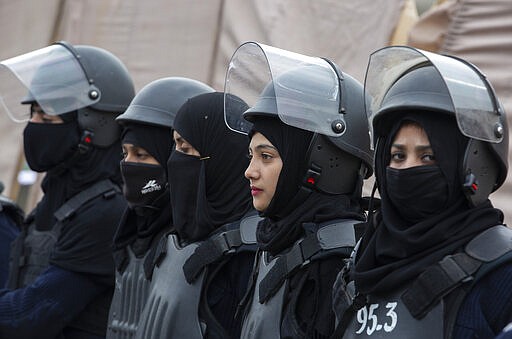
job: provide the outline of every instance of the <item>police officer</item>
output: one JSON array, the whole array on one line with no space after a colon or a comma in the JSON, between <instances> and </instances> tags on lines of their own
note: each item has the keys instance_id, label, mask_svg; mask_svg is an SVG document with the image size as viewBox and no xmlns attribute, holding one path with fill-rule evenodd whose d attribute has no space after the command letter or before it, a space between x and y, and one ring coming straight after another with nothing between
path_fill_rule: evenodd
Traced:
<instances>
[{"instance_id":1,"label":"police officer","mask_svg":"<svg viewBox=\"0 0 512 339\"><path fill-rule=\"evenodd\" d=\"M167 162L174 144L172 136L172 124L178 110L187 99L199 94L214 91L210 87L196 80L178 77L170 77L156 80L145 86L135 97L126 111L115 119L124 127L121 137L124 157L121 163L121 173L123 177L123 193L128 203L128 207L118 228L114 240L114 253L117 268L115 289L109 316L108 338L132 338L137 330L139 317L146 301L152 270L150 255L160 237L171 229L171 216L170 195L167 180ZM147 259L149 263L144 272L144 263Z\"/></svg>"},{"instance_id":2,"label":"police officer","mask_svg":"<svg viewBox=\"0 0 512 339\"><path fill-rule=\"evenodd\" d=\"M239 338L240 322L235 319L236 309L245 292L252 267L255 249L255 229L258 218L253 211L248 187L243 177L243 172L247 164L247 140L245 136L228 129L224 123L223 109L224 105L223 93L216 92L198 95L190 99L180 108L173 123L175 147L167 163L174 232L163 238L158 247L148 301L142 315L136 338ZM243 102L237 101L237 110L242 113L247 107Z\"/></svg>"},{"instance_id":3,"label":"police officer","mask_svg":"<svg viewBox=\"0 0 512 339\"><path fill-rule=\"evenodd\" d=\"M492 206L487 196L502 185L507 173L508 135L505 114L489 83L476 67L463 60L448 56L443 56L407 47L388 47L371 54L364 87L372 99L368 107L376 150L375 171L382 204L380 209L371 219L371 224L361 241L354 259L355 264L337 280L335 297L341 332L345 332L344 338L493 338L510 320L512 313L512 262L512 231L503 225L503 213Z\"/></svg>"},{"instance_id":4,"label":"police officer","mask_svg":"<svg viewBox=\"0 0 512 339\"><path fill-rule=\"evenodd\" d=\"M328 60L306 56L255 43L245 43L233 55L228 71L226 92L241 96L253 105L242 116L253 125L245 126L233 113L226 102L226 121L234 128L238 126L249 131L250 142L249 153L251 162L244 174L250 183L254 206L264 218L257 226L257 240L261 250L257 256L252 287L245 304L242 338L328 338L334 330L335 318L331 301L332 284L355 245L354 226L366 220L360 202L363 179L371 175L372 155L364 106L362 85ZM253 75L272 74L272 79Z\"/></svg>"},{"instance_id":5,"label":"police officer","mask_svg":"<svg viewBox=\"0 0 512 339\"><path fill-rule=\"evenodd\" d=\"M41 186L45 195L27 218L22 232L13 249L8 290L0 291L0 336L7 338L100 338L105 336L108 314L114 283L114 268L111 245L114 232L126 207L120 188L121 178L119 170L120 153L119 128L114 119L127 108L134 95L134 87L126 68L119 59L106 50L95 47L58 42L50 46L1 62L2 98L10 116L20 122L26 116L30 119L24 131L24 149L27 162L32 170L46 173ZM7 86L3 80L7 81L14 75L20 80Z\"/></svg>"},{"instance_id":6,"label":"police officer","mask_svg":"<svg viewBox=\"0 0 512 339\"><path fill-rule=\"evenodd\" d=\"M8 278L9 262L9 254L11 243L19 234L21 225L24 218L24 213L22 209L10 199L1 194L3 190L3 185L0 181L0 287L4 287Z\"/></svg>"}]
</instances>

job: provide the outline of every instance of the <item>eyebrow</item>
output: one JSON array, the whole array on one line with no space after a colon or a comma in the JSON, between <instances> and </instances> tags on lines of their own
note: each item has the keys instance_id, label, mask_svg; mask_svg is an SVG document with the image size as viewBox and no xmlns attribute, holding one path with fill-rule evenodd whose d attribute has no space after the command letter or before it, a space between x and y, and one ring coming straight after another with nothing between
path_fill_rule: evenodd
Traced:
<instances>
[{"instance_id":1,"label":"eyebrow","mask_svg":"<svg viewBox=\"0 0 512 339\"><path fill-rule=\"evenodd\" d=\"M432 146L430 145L417 145L419 146L414 146L415 150L423 151L428 150L432 150ZM401 149L405 149L406 147L405 145L401 144L393 144L390 146L396 148Z\"/></svg>"},{"instance_id":2,"label":"eyebrow","mask_svg":"<svg viewBox=\"0 0 512 339\"><path fill-rule=\"evenodd\" d=\"M260 144L254 147L255 150L267 149L271 149L277 151L278 151L277 148L271 145L267 144Z\"/></svg>"}]
</instances>

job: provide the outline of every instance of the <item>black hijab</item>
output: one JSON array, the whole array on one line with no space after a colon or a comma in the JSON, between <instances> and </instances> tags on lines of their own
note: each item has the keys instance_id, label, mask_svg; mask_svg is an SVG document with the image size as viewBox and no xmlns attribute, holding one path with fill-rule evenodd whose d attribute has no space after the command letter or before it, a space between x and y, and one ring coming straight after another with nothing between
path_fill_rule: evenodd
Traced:
<instances>
[{"instance_id":1,"label":"black hijab","mask_svg":"<svg viewBox=\"0 0 512 339\"><path fill-rule=\"evenodd\" d=\"M171 227L172 217L171 213L169 189L168 185L151 205L146 208L136 208L138 209L127 208L114 237L114 252L121 250L130 244L136 256L144 255L151 245L154 238L157 235L164 229ZM129 143L143 148L158 161L164 172L167 176L167 161L174 146L171 128L128 122L123 127L123 132L121 137L122 143Z\"/></svg>"},{"instance_id":2,"label":"black hijab","mask_svg":"<svg viewBox=\"0 0 512 339\"><path fill-rule=\"evenodd\" d=\"M381 198L381 211L376 216L374 225L368 229L362 240L356 263L354 279L359 292L364 293L384 293L391 290L417 276L427 267L439 261L446 255L453 253L463 246L477 234L488 228L502 223L503 215L501 211L493 208L489 201L475 208L470 208L462 191L462 163L468 139L460 133L453 117L428 112L405 113L393 122L387 135L379 138L379 145L376 151L375 165L376 177ZM429 138L436 160L447 186L445 203L439 212L418 222L410 222L400 213L400 209L406 210L409 206L394 206L390 199L389 192L390 187L386 181L386 169L390 162L390 150L393 139L404 121L412 121L423 127ZM415 204L415 199L410 199L411 206Z\"/></svg>"},{"instance_id":3,"label":"black hijab","mask_svg":"<svg viewBox=\"0 0 512 339\"><path fill-rule=\"evenodd\" d=\"M121 143L117 141L108 147L104 148L91 147L88 151L82 154L75 150L74 154L59 165L47 171L41 186L44 193L43 197L36 207L34 217L38 229L43 230L50 229L56 222L54 215L57 209L73 196L91 186L95 183L104 179L110 179L115 183L120 185L121 179L119 167ZM70 128L76 129L77 141L80 137L80 131L78 125L76 114L67 113L65 122L70 124Z\"/></svg>"},{"instance_id":4,"label":"black hijab","mask_svg":"<svg viewBox=\"0 0 512 339\"><path fill-rule=\"evenodd\" d=\"M265 218L258 226L257 237L260 247L274 255L289 247L303 235L304 231L303 223L319 223L340 218L352 218L360 220L364 219L356 200L346 195L330 195L312 191L305 191L301 187L306 171L306 155L313 136L312 132L286 125L277 118L258 117L252 127L251 136L257 131L267 138L278 151L283 163L277 184L274 196L266 210L261 213Z\"/></svg>"},{"instance_id":5,"label":"black hijab","mask_svg":"<svg viewBox=\"0 0 512 339\"><path fill-rule=\"evenodd\" d=\"M244 176L244 172L248 165L247 151L249 142L245 136L229 129L224 122L224 93L217 92L200 95L190 99L180 108L174 121L174 129L201 154L201 159L183 154L175 150L171 154L168 164L168 175L171 192L171 203L173 212L173 224L179 236L186 241L197 241L202 239L224 224L240 220L252 207L252 202L249 185ZM247 107L244 103L240 103L240 112L246 111Z\"/></svg>"}]
</instances>

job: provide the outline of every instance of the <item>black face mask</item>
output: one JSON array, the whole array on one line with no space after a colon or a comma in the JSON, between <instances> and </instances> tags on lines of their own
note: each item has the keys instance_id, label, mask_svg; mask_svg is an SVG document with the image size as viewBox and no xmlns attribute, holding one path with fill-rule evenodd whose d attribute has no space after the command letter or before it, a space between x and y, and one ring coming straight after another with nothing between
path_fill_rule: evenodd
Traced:
<instances>
[{"instance_id":1,"label":"black face mask","mask_svg":"<svg viewBox=\"0 0 512 339\"><path fill-rule=\"evenodd\" d=\"M202 166L202 162L198 157L185 154L178 151L173 151L167 163L168 173L168 178L170 186L171 201L173 220L173 224L179 235L185 239L191 239L196 237L202 231L197 229L196 216L198 201L198 194L200 179L200 174Z\"/></svg>"},{"instance_id":2,"label":"black face mask","mask_svg":"<svg viewBox=\"0 0 512 339\"><path fill-rule=\"evenodd\" d=\"M386 167L387 192L392 203L406 221L416 223L428 218L442 211L445 207L448 197L448 186L446 180L438 166L419 166L406 169L395 169L390 167Z\"/></svg>"},{"instance_id":3,"label":"black face mask","mask_svg":"<svg viewBox=\"0 0 512 339\"><path fill-rule=\"evenodd\" d=\"M123 192L130 208L143 207L150 207L155 200L165 191L166 184L165 172L161 165L139 163L127 162L121 161L121 172L124 184L123 185Z\"/></svg>"},{"instance_id":4,"label":"black face mask","mask_svg":"<svg viewBox=\"0 0 512 339\"><path fill-rule=\"evenodd\" d=\"M24 130L24 149L26 161L31 169L37 172L44 172L50 170L60 164L73 155L79 143L80 139L77 122L73 121L67 123L57 124L34 123L29 122Z\"/></svg>"}]
</instances>

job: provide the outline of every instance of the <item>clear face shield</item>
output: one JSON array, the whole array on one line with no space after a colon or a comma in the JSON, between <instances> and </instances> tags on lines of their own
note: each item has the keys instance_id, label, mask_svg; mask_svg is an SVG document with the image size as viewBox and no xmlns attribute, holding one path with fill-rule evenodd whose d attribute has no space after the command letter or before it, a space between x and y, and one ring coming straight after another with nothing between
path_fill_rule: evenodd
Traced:
<instances>
[{"instance_id":1,"label":"clear face shield","mask_svg":"<svg viewBox=\"0 0 512 339\"><path fill-rule=\"evenodd\" d=\"M247 133L251 127L251 123L244 119L238 108L240 99L246 102L250 107L246 114L253 112L263 115L276 116L285 124L329 136L339 136L344 133L345 119L341 112L340 97L340 85L337 73L327 61L321 58L310 57L254 42L248 42L243 44L236 50L231 59L227 71L225 83L225 100L224 104L225 122L230 129L242 133Z\"/></svg>"},{"instance_id":2,"label":"clear face shield","mask_svg":"<svg viewBox=\"0 0 512 339\"><path fill-rule=\"evenodd\" d=\"M58 43L53 45L2 61L0 63L0 110L7 114L11 119L17 122L23 122L30 119L30 109L25 104L37 102L45 114L56 115L73 111L94 104L100 100L100 92L88 79L83 68L72 51L72 47L62 43Z\"/></svg>"},{"instance_id":3,"label":"clear face shield","mask_svg":"<svg viewBox=\"0 0 512 339\"><path fill-rule=\"evenodd\" d=\"M483 74L474 66L460 59L436 54L405 46L392 46L378 50L371 55L367 70L365 82L365 91L369 99L366 108L372 139L374 135L373 126L373 119L382 106L384 98L388 91L397 80L412 69L428 65L432 65L441 76L448 90L460 132L468 137L488 142L499 143L503 140L504 127L502 123L504 114L500 109L493 90Z\"/></svg>"}]
</instances>

